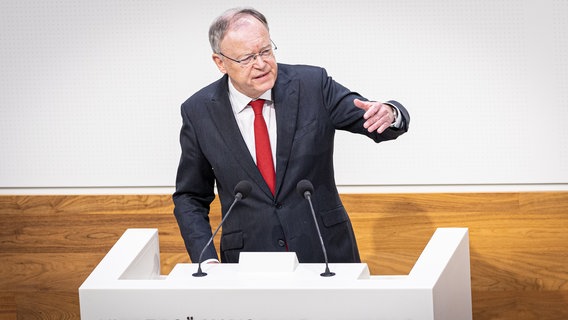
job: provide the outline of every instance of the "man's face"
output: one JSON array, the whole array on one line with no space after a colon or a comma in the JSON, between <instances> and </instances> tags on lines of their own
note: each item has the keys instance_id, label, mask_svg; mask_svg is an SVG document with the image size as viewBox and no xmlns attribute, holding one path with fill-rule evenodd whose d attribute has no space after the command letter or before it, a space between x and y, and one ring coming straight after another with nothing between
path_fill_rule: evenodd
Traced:
<instances>
[{"instance_id":1,"label":"man's face","mask_svg":"<svg viewBox=\"0 0 568 320\"><path fill-rule=\"evenodd\" d=\"M249 55L255 55L262 51L272 48L272 43L267 29L261 22L254 18L249 16L245 16L233 24L223 39L220 44L220 51L224 56L214 53L213 59L220 71L224 73L227 73L235 88L252 99L258 98L262 94L273 87L275 83L277 75L277 64L273 54L269 54L267 57L256 56L249 65L244 66L227 58L228 57L236 60L240 60Z\"/></svg>"}]
</instances>

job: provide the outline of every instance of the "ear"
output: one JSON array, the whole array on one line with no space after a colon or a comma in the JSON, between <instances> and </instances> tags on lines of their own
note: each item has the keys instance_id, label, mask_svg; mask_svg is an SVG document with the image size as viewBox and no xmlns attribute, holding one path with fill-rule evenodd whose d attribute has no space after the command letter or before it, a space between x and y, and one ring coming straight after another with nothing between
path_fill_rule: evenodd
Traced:
<instances>
[{"instance_id":1,"label":"ear","mask_svg":"<svg viewBox=\"0 0 568 320\"><path fill-rule=\"evenodd\" d=\"M211 55L214 62L220 71L220 72L224 74L227 73L226 69L224 65L224 61L223 60L218 54L215 53Z\"/></svg>"}]
</instances>

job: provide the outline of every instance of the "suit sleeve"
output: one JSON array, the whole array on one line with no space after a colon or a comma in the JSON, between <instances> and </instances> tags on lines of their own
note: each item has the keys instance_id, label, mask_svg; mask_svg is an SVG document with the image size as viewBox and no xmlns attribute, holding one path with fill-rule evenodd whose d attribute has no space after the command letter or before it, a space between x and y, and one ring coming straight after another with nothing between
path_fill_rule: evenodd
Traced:
<instances>
[{"instance_id":1,"label":"suit sleeve","mask_svg":"<svg viewBox=\"0 0 568 320\"><path fill-rule=\"evenodd\" d=\"M173 196L174 208L174 214L176 218L189 255L192 262L198 262L200 254L212 234L209 219L210 204L215 199L214 188L214 174L211 166L203 154L200 147L198 137L187 110L189 106L183 104L182 109L182 126L180 134L181 156L176 179L176 190ZM213 245L203 254L203 260L219 258Z\"/></svg>"},{"instance_id":2,"label":"suit sleeve","mask_svg":"<svg viewBox=\"0 0 568 320\"><path fill-rule=\"evenodd\" d=\"M377 142L396 139L399 136L407 132L410 119L409 113L401 103L393 100L387 102L394 105L401 111L402 119L401 128L390 127L380 134L375 132L369 133L363 126L365 121L363 117L364 111L356 107L353 102L356 98L362 100L369 100L356 92L351 91L335 81L328 75L325 69L321 69L321 88L328 112L332 121L337 129L365 135Z\"/></svg>"}]
</instances>

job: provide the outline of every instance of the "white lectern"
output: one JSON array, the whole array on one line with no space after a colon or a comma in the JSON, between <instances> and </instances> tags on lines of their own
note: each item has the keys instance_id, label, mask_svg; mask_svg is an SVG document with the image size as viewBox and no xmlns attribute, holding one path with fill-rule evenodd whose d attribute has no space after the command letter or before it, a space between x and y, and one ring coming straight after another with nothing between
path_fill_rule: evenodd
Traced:
<instances>
[{"instance_id":1,"label":"white lectern","mask_svg":"<svg viewBox=\"0 0 568 320\"><path fill-rule=\"evenodd\" d=\"M177 264L169 275L160 275L158 229L128 229L79 288L81 318L85 320L94 319L147 319L190 320L269 319L431 319L472 320L468 229L464 228L438 228L408 275L392 276L370 275L367 264L329 264L331 271L337 274L332 277L320 277L325 268L325 264L299 264L294 253L242 253L238 264L204 264L201 269L208 274L204 277L193 277L198 264Z\"/></svg>"}]
</instances>

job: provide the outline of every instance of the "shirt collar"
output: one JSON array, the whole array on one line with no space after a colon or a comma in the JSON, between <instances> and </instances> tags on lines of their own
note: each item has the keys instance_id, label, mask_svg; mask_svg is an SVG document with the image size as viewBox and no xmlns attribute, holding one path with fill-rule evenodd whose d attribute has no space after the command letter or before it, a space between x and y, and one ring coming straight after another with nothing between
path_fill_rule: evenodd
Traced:
<instances>
[{"instance_id":1,"label":"shirt collar","mask_svg":"<svg viewBox=\"0 0 568 320\"><path fill-rule=\"evenodd\" d=\"M235 113L239 113L243 111L251 101L251 98L238 91L234 86L229 78L228 80L229 94L232 105L233 110ZM268 100L272 101L272 90L268 90L262 94L258 99Z\"/></svg>"}]
</instances>

